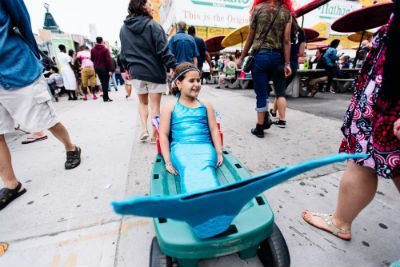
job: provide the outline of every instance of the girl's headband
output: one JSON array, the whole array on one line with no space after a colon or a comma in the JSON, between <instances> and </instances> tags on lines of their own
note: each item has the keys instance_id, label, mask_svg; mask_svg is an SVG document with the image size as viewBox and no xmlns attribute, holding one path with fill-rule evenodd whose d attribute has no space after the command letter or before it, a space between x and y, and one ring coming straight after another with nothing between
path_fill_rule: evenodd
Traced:
<instances>
[{"instance_id":1,"label":"girl's headband","mask_svg":"<svg viewBox=\"0 0 400 267\"><path fill-rule=\"evenodd\" d=\"M199 73L200 73L200 70L198 68L194 67L191 67L183 71L175 77L175 78L172 83L176 85L176 81L181 77L187 73L191 71L195 71Z\"/></svg>"}]
</instances>

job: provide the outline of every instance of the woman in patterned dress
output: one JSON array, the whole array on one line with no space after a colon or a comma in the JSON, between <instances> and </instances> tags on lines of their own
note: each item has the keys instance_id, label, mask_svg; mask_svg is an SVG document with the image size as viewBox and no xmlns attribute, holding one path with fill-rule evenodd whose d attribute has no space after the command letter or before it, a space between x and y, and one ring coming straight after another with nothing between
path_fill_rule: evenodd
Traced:
<instances>
[{"instance_id":1,"label":"woman in patterned dress","mask_svg":"<svg viewBox=\"0 0 400 267\"><path fill-rule=\"evenodd\" d=\"M302 218L314 227L327 231L342 239L351 240L351 226L353 221L360 212L372 201L377 190L378 176L388 179L392 179L400 193L400 89L395 71L399 70L400 46L400 0L396 0L394 12L388 24L382 27L377 34L372 45L372 48L354 84L354 93L342 127L344 138L340 147L340 152L355 153L364 153L368 155L366 159L348 162L347 168L341 180L336 210L333 215L322 214L305 211Z\"/></svg>"}]
</instances>

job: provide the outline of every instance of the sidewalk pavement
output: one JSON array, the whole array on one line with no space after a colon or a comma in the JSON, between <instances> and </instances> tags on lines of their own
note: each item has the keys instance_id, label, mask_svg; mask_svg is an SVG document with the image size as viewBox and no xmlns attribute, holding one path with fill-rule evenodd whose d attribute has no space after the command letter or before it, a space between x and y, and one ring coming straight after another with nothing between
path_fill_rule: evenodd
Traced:
<instances>
[{"instance_id":1,"label":"sidewalk pavement","mask_svg":"<svg viewBox=\"0 0 400 267\"><path fill-rule=\"evenodd\" d=\"M75 142L83 148L82 165L73 171L64 171L63 166L65 156L62 147L52 136L46 141L29 145L21 145L21 134L8 135L16 171L28 192L0 213L0 240L10 243L10 249L0 259L0 267L61 267L90 266L97 267L148 266L149 249L154 230L150 219L135 217L121 217L114 214L110 205L111 201L148 193L150 173L155 152L155 146L137 142L140 130L137 112L137 100L126 101L122 92L110 95L115 101L111 103L103 103L99 101L77 102L73 103L64 101L55 104L61 119L69 129ZM277 223L286 238L292 258L292 266L385 266L399 257L400 224L397 219L400 215L399 194L390 181L380 180L379 192L372 204L356 219L353 229L353 240L349 242L342 241L326 233L315 230L302 221L300 214L305 209L331 213L335 207L339 181L344 165L337 164L304 174L284 184L267 191L266 195L275 214ZM250 91L217 90L204 85L201 97L211 102L222 115L225 148L232 152L254 174L283 165L292 164L337 152L341 137L340 131L341 121L319 117L295 110L288 110L288 129L271 128L264 139L259 139L248 134L255 121L254 97ZM242 262L236 255L204 261L199 266L225 267L230 266L262 266L257 258ZM169 96L165 101L175 101Z\"/></svg>"}]
</instances>

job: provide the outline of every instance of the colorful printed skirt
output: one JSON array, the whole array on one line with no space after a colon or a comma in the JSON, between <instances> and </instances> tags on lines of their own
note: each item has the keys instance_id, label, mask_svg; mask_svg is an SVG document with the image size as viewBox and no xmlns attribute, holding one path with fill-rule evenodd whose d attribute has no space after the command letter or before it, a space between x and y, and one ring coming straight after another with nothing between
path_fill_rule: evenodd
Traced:
<instances>
[{"instance_id":1,"label":"colorful printed skirt","mask_svg":"<svg viewBox=\"0 0 400 267\"><path fill-rule=\"evenodd\" d=\"M400 140L395 136L393 131L395 122L400 118L400 101L396 103L392 101L384 99L381 95L383 67L385 61L386 49L384 43L388 30L389 26L387 25L382 27L373 41L372 48L354 84L354 94L344 120L342 130L344 137L340 148L340 152L353 153L365 153L370 156L366 159L355 161L359 165L375 169L379 176L389 179L400 175Z\"/></svg>"}]
</instances>

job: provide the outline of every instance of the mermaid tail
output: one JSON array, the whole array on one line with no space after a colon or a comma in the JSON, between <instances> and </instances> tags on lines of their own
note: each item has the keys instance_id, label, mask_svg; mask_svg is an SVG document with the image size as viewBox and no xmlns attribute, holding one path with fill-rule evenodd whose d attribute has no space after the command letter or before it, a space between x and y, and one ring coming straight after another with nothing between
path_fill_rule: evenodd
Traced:
<instances>
[{"instance_id":1,"label":"mermaid tail","mask_svg":"<svg viewBox=\"0 0 400 267\"><path fill-rule=\"evenodd\" d=\"M187 222L192 228L197 237L201 239L209 238L224 232L230 225L233 220L247 203L256 196L273 187L287 180L310 170L331 164L344 161L350 159L361 159L367 156L364 154L356 154L352 155L342 153L319 159L306 162L290 167L282 167L254 177L228 185L205 191L196 193L164 197L158 196L137 197L132 199L112 203L114 209L116 213L127 215L134 215L146 217L150 217L167 218Z\"/></svg>"}]
</instances>

